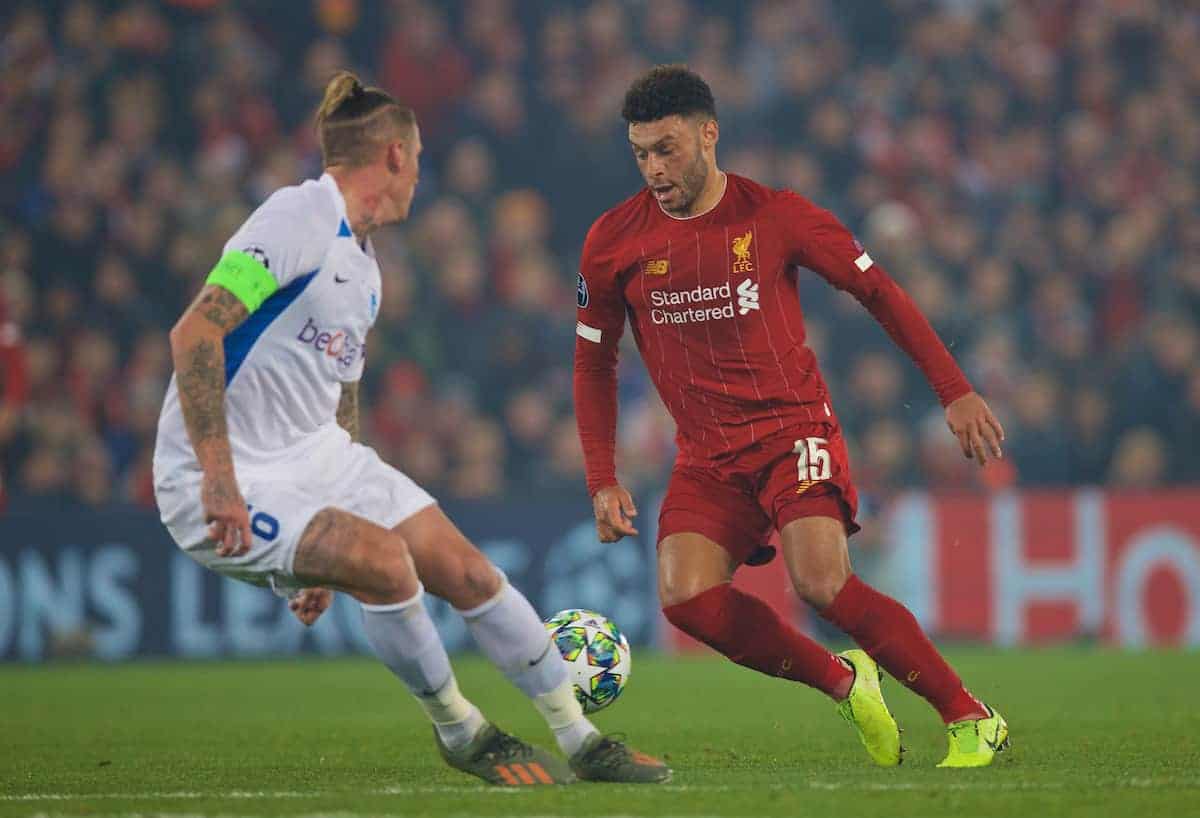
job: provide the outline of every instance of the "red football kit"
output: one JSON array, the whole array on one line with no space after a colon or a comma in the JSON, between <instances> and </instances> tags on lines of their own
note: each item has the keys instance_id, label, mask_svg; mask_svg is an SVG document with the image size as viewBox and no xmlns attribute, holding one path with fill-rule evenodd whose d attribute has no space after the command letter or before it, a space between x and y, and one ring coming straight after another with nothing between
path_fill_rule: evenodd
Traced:
<instances>
[{"instance_id":1,"label":"red football kit","mask_svg":"<svg viewBox=\"0 0 1200 818\"><path fill-rule=\"evenodd\" d=\"M575 367L575 404L590 493L617 482L614 459L617 410L616 373L618 343L627 318L648 371L677 426L678 455L660 517L659 541L678 531L702 533L744 561L770 531L801 517L821 515L843 519L849 533L856 531L857 501L842 433L813 352L808 348L797 284L802 267L814 271L837 288L852 293L918 365L944 406L972 390L971 386L926 319L909 298L832 214L791 191L771 189L729 173L724 193L712 211L685 219L667 215L647 188L601 216L592 227L585 242L578 285L578 316Z\"/></svg>"},{"instance_id":2,"label":"red football kit","mask_svg":"<svg viewBox=\"0 0 1200 818\"><path fill-rule=\"evenodd\" d=\"M842 433L812 351L807 346L797 282L801 267L812 270L838 288L852 293L920 367L944 406L972 390L968 382L921 312L833 215L792 192L770 189L730 173L721 199L711 211L683 220L665 214L647 188L602 216L588 232L579 277L575 380L576 411L591 493L617 482L614 459L617 415L617 348L627 318L654 384L677 425L678 456L660 514L659 539L685 532L702 534L727 549L740 564L763 542L770 529L810 515L841 519L849 533L856 531L857 500ZM765 673L809 684L838 699L854 678L847 665L787 622L765 602L724 582L663 609L668 621L738 663ZM848 634L884 668L932 703L946 722L987 713L932 645L911 613L901 604L852 575L820 615Z\"/></svg>"}]
</instances>

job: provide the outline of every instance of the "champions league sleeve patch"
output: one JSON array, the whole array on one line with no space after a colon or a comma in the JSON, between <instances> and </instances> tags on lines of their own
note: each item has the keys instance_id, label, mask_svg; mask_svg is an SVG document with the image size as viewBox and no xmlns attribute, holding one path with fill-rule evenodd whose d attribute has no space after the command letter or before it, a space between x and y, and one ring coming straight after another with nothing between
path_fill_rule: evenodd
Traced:
<instances>
[{"instance_id":1,"label":"champions league sleeve patch","mask_svg":"<svg viewBox=\"0 0 1200 818\"><path fill-rule=\"evenodd\" d=\"M864 272L872 266L874 262L864 248L860 241L854 237L853 242L854 247L860 254L854 262L860 272Z\"/></svg>"},{"instance_id":2,"label":"champions league sleeve patch","mask_svg":"<svg viewBox=\"0 0 1200 818\"><path fill-rule=\"evenodd\" d=\"M577 288L577 303L580 308L587 308L589 301L588 286L582 273L578 273Z\"/></svg>"},{"instance_id":3,"label":"champions league sleeve patch","mask_svg":"<svg viewBox=\"0 0 1200 818\"><path fill-rule=\"evenodd\" d=\"M259 262L265 269L270 270L270 262L265 250L260 245L252 245L242 248L242 252Z\"/></svg>"}]
</instances>

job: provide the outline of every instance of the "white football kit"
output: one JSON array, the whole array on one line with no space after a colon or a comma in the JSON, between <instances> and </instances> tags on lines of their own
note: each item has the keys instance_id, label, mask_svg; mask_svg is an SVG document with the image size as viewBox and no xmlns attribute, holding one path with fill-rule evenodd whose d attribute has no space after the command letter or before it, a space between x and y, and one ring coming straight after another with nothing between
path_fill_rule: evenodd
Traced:
<instances>
[{"instance_id":1,"label":"white football kit","mask_svg":"<svg viewBox=\"0 0 1200 818\"><path fill-rule=\"evenodd\" d=\"M250 263L273 290L238 328L225 337L225 409L237 483L250 509L253 538L249 552L239 557L218 557L208 535L201 500L201 471L186 430L174 375L171 380L160 417L153 465L155 493L162 520L179 547L203 565L229 576L284 591L299 587L293 576L293 562L301 534L317 511L334 506L390 529L435 500L405 475L384 463L371 448L355 442L335 421L342 383L357 381L363 373L366 337L379 308L381 275L369 241L360 246L349 228L344 200L333 177L327 175L278 190L255 211L224 247L226 254Z\"/></svg>"}]
</instances>

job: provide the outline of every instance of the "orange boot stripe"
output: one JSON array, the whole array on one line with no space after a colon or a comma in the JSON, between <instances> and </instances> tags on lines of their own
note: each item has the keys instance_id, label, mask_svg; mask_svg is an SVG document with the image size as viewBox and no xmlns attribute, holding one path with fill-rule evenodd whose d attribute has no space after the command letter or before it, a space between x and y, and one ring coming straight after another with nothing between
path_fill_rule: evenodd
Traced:
<instances>
[{"instance_id":1,"label":"orange boot stripe","mask_svg":"<svg viewBox=\"0 0 1200 818\"><path fill-rule=\"evenodd\" d=\"M515 778L506 765L498 765L494 768L505 783L511 786L517 786L521 783Z\"/></svg>"},{"instance_id":2,"label":"orange boot stripe","mask_svg":"<svg viewBox=\"0 0 1200 818\"><path fill-rule=\"evenodd\" d=\"M539 763L533 762L528 765L529 769L538 780L544 784L554 784L553 780Z\"/></svg>"},{"instance_id":3,"label":"orange boot stripe","mask_svg":"<svg viewBox=\"0 0 1200 818\"><path fill-rule=\"evenodd\" d=\"M535 783L533 778L523 765L514 763L511 766L512 771L520 778L522 783L531 785Z\"/></svg>"}]
</instances>

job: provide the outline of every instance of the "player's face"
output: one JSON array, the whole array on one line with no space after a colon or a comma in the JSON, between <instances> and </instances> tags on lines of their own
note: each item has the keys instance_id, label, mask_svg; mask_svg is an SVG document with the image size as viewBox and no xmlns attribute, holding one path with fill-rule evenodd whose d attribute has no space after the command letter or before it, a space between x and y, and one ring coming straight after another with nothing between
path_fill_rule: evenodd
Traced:
<instances>
[{"instance_id":1,"label":"player's face","mask_svg":"<svg viewBox=\"0 0 1200 818\"><path fill-rule=\"evenodd\" d=\"M706 126L713 122L699 122L695 119L675 115L647 123L632 123L629 127L629 138L639 171L662 208L672 214L687 215L708 180L712 159L709 155L709 135L705 133Z\"/></svg>"},{"instance_id":2,"label":"player's face","mask_svg":"<svg viewBox=\"0 0 1200 818\"><path fill-rule=\"evenodd\" d=\"M414 125L413 138L400 145L399 153L402 158L399 162L390 187L390 198L396 221L401 221L407 219L416 187L419 180L419 167L420 155L423 149L418 128Z\"/></svg>"}]
</instances>

